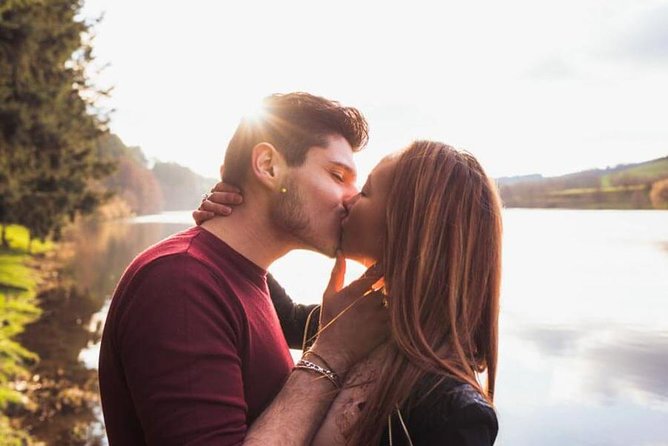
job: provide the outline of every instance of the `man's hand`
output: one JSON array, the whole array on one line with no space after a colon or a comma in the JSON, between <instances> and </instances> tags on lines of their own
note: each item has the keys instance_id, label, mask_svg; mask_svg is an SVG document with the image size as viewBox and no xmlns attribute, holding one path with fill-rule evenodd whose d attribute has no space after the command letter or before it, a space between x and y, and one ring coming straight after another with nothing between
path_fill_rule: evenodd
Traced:
<instances>
[{"instance_id":1,"label":"man's hand","mask_svg":"<svg viewBox=\"0 0 668 446\"><path fill-rule=\"evenodd\" d=\"M388 312L382 302L384 295L379 291L375 291L374 286L382 280L382 267L378 265L371 266L359 279L342 289L345 272L345 259L339 250L328 286L324 292L319 336L311 350L325 357L338 374L344 375L351 366L366 356L388 336Z\"/></svg>"},{"instance_id":2,"label":"man's hand","mask_svg":"<svg viewBox=\"0 0 668 446\"><path fill-rule=\"evenodd\" d=\"M194 211L192 215L197 225L201 225L204 222L216 216L226 216L231 214L233 206L240 204L244 201L239 188L226 184L221 181L214 186L209 194L205 194L198 209Z\"/></svg>"}]
</instances>

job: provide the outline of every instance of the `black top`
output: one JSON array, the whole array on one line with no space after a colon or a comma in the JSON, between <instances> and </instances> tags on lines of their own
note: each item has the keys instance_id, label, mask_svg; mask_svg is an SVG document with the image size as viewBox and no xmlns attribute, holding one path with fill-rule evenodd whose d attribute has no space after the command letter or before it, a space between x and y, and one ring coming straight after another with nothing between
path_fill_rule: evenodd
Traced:
<instances>
[{"instance_id":1,"label":"black top","mask_svg":"<svg viewBox=\"0 0 668 446\"><path fill-rule=\"evenodd\" d=\"M492 446L498 433L498 423L495 411L478 392L469 384L459 382L451 378L447 378L438 383L439 378L434 376L425 379L419 383L408 402L401 408L401 413L414 446ZM392 438L394 446L410 444L396 412L392 418ZM387 427L380 444L384 446L390 444ZM435 388L421 401L416 401L432 389Z\"/></svg>"},{"instance_id":2,"label":"black top","mask_svg":"<svg viewBox=\"0 0 668 446\"><path fill-rule=\"evenodd\" d=\"M412 396L401 409L401 413L414 446L492 446L498 433L498 423L495 411L477 391L469 384L459 382L454 379L430 376L419 382ZM295 304L276 280L269 273L267 280L272 299L288 344L292 348L301 349L305 325L308 315L318 305L307 305ZM396 411L392 417L392 446L410 445ZM319 309L315 309L308 328L308 337L313 336L317 330L319 318ZM381 443L382 446L389 445L389 433L386 427Z\"/></svg>"},{"instance_id":3,"label":"black top","mask_svg":"<svg viewBox=\"0 0 668 446\"><path fill-rule=\"evenodd\" d=\"M301 350L306 322L310 312L315 309L311 319L308 331L308 339L312 337L316 334L319 322L320 312L318 305L306 305L294 303L281 286L273 277L271 274L267 274L267 284L286 340L290 348ZM312 341L307 343L307 347L314 342Z\"/></svg>"}]
</instances>

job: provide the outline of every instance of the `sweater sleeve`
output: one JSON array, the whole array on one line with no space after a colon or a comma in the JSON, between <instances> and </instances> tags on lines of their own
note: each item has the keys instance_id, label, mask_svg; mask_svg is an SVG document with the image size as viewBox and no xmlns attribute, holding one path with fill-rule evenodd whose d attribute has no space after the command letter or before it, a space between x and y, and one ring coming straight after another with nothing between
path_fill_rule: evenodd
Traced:
<instances>
[{"instance_id":1,"label":"sweater sleeve","mask_svg":"<svg viewBox=\"0 0 668 446\"><path fill-rule=\"evenodd\" d=\"M309 314L315 309L311 318L308 329L307 340L316 334L319 322L320 310L318 305L310 305L296 304L287 294L285 290L276 280L271 274L268 274L267 281L271 298L275 308L286 340L290 348L297 349L301 349L303 340L304 332ZM306 345L312 344L313 340Z\"/></svg>"},{"instance_id":2,"label":"sweater sleeve","mask_svg":"<svg viewBox=\"0 0 668 446\"><path fill-rule=\"evenodd\" d=\"M237 445L242 443L247 429L245 400L239 347L244 327L243 311L236 303L234 296L225 296L225 288L210 274L208 269L195 260L184 256L172 256L159 260L133 284L131 302L121 318L117 342L127 383L148 445Z\"/></svg>"}]
</instances>

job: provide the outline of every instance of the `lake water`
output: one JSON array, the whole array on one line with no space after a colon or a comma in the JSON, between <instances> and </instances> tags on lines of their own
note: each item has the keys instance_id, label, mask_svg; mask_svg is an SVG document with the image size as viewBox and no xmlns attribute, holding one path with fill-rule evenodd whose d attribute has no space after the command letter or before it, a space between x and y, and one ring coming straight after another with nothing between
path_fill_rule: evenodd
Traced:
<instances>
[{"instance_id":1,"label":"lake water","mask_svg":"<svg viewBox=\"0 0 668 446\"><path fill-rule=\"evenodd\" d=\"M511 209L504 212L504 261L499 364L496 401L501 429L496 444L504 446L564 445L649 446L668 445L668 211L588 211ZM123 269L138 252L170 234L190 226L190 213L176 212L84 227L73 234L78 254L69 269L77 284L94 298L100 309L85 326L97 332L104 318L110 294ZM333 261L310 252L294 252L274 264L271 269L297 302L318 302L328 278ZM96 367L98 337L94 336L80 355L80 360L89 367ZM350 279L363 271L359 265L349 264Z\"/></svg>"}]
</instances>

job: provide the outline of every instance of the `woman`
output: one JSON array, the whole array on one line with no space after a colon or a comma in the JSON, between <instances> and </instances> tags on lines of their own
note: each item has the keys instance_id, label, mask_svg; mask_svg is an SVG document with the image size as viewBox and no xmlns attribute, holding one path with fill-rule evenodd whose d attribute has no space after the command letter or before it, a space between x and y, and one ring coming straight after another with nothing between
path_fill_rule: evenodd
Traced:
<instances>
[{"instance_id":1,"label":"woman","mask_svg":"<svg viewBox=\"0 0 668 446\"><path fill-rule=\"evenodd\" d=\"M379 444L448 445L492 445L499 429L492 405L495 385L501 262L501 204L495 185L473 156L437 142L417 141L403 151L386 158L374 169L360 193L350 201L349 214L343 222L342 250L347 257L369 264L381 261L384 268L384 287L391 326L391 339L348 373L343 390L339 393L314 441L314 445L375 445Z\"/></svg>"}]
</instances>

